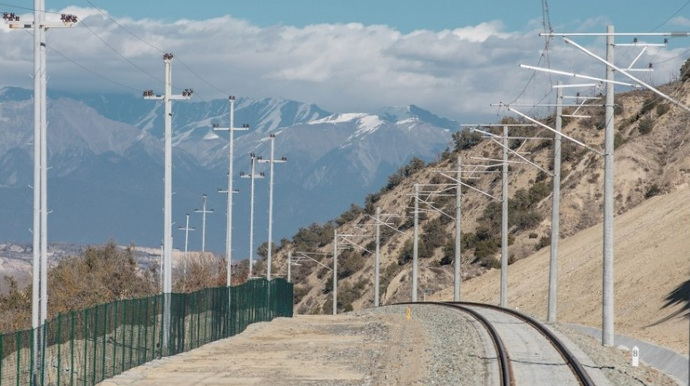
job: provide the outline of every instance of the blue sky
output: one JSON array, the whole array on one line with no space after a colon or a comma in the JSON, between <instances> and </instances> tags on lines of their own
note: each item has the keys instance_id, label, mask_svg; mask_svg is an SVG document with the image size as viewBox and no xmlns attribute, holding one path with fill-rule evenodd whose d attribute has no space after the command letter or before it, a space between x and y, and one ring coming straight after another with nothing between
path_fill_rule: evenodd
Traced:
<instances>
[{"instance_id":1,"label":"blue sky","mask_svg":"<svg viewBox=\"0 0 690 386\"><path fill-rule=\"evenodd\" d=\"M492 20L501 20L509 29L520 30L532 19L542 19L542 2L538 0L527 1L505 0L432 0L428 1L412 0L353 0L345 1L323 0L270 0L240 1L214 0L176 1L173 8L170 0L120 1L92 0L46 0L46 7L57 9L70 5L86 7L94 5L107 10L113 15L119 17L148 18L174 20L185 18L201 20L227 14L246 20L263 27L279 24L301 27L311 24L359 22L365 24L384 24L406 33L419 29L437 30L450 29ZM579 20L602 18L615 25L618 30L629 32L649 32L663 24L678 11L680 16L690 16L690 6L688 0L665 0L661 2L633 0L629 1L607 1L597 0L553 1L547 3L552 25L568 25Z\"/></svg>"},{"instance_id":2,"label":"blue sky","mask_svg":"<svg viewBox=\"0 0 690 386\"><path fill-rule=\"evenodd\" d=\"M604 67L555 38L544 52L545 40L537 35L544 30L542 0L426 0L351 0L347 2L322 0L188 1L138 0L46 0L48 10L76 13L82 21L74 30L52 30L48 33L50 88L89 91L139 93L142 88L161 89L162 51L175 53L173 81L178 88L192 87L200 99L223 98L230 94L253 97L280 97L313 103L332 112L371 112L387 106L415 104L452 119L469 120L495 118L495 110L488 107L491 102L535 102L549 96L554 77L519 69L519 64L549 65L553 68L603 77ZM608 24L614 24L617 32L637 32L690 30L690 0L638 1L553 1L548 2L548 16L553 29L558 32L603 32ZM0 56L5 76L0 77L0 86L32 87L29 72L32 63L31 34L5 30L0 36L3 51ZM673 39L668 47L651 49L640 58L639 66L654 61L655 73L645 75L645 80L657 84L671 80L690 53L690 39ZM33 14L25 8L28 0L0 0L1 8L22 14L23 20L30 20ZM635 49L619 49L616 56L618 64L625 65L637 55ZM596 52L603 53L603 40L579 38L579 42Z\"/></svg>"}]
</instances>

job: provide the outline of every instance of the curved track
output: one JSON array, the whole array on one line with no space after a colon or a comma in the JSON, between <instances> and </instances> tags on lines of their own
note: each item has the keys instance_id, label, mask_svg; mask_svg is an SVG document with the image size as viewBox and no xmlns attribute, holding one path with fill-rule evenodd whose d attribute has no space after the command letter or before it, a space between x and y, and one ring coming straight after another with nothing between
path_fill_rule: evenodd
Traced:
<instances>
[{"instance_id":1,"label":"curved track","mask_svg":"<svg viewBox=\"0 0 690 386\"><path fill-rule=\"evenodd\" d=\"M565 361L577 378L580 383L586 386L595 385L589 375L579 361L560 339L541 323L533 318L514 310L488 304L465 302L459 304L490 309L509 314L522 320L540 332L543 336L547 338ZM452 304L457 304L459 303L449 303Z\"/></svg>"},{"instance_id":2,"label":"curved track","mask_svg":"<svg viewBox=\"0 0 690 386\"><path fill-rule=\"evenodd\" d=\"M516 380L513 373L511 358L507 348L499 332L489 318L476 309L480 308L487 309L493 312L497 312L507 314L518 319L523 323L528 325L537 331L548 341L562 358L573 374L579 384L585 386L591 386L595 385L589 375L584 369L577 358L570 351L553 333L542 324L534 319L528 316L513 310L486 304L462 302L458 303L448 302L441 303L431 302L417 302L415 303L400 303L398 304L410 305L421 304L442 306L454 309L469 314L485 327L491 339L496 350L501 381L501 385L506 386L515 385Z\"/></svg>"}]
</instances>

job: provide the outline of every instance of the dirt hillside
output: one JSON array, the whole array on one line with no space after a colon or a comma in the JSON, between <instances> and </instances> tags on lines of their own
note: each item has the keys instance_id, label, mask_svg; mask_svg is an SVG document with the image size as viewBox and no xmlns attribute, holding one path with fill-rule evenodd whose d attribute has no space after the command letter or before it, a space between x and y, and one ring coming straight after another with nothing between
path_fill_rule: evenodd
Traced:
<instances>
[{"instance_id":1,"label":"dirt hillside","mask_svg":"<svg viewBox=\"0 0 690 386\"><path fill-rule=\"evenodd\" d=\"M682 353L688 353L688 320L677 315L655 326L646 327L664 318L678 313L687 300L679 299L679 303L666 306L675 290L688 281L690 266L690 189L684 186L672 193L652 198L630 211L615 218L614 230L615 326L616 333L624 334L668 347ZM602 227L601 223L559 242L559 264L558 321L601 327L602 259ZM545 319L547 311L549 248L544 248L533 256L510 265L508 297L510 306ZM479 277L464 282L462 289L463 300L498 303L500 270L492 270ZM452 288L433 295L437 299L452 299Z\"/></svg>"}]
</instances>

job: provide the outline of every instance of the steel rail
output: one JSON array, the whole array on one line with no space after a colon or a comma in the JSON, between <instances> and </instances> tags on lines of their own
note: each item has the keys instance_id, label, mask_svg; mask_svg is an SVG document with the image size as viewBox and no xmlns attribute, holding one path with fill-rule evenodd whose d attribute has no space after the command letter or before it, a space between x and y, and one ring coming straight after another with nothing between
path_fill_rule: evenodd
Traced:
<instances>
[{"instance_id":1,"label":"steel rail","mask_svg":"<svg viewBox=\"0 0 690 386\"><path fill-rule=\"evenodd\" d=\"M468 307L464 306L464 303L458 303L418 302L407 302L403 303L396 303L392 305L431 305L447 307L464 312L470 315L483 325L489 334L497 354L497 357L502 386L514 386L512 375L512 369L506 348L498 332L487 318L480 313Z\"/></svg>"},{"instance_id":2,"label":"steel rail","mask_svg":"<svg viewBox=\"0 0 690 386\"><path fill-rule=\"evenodd\" d=\"M579 382L584 386L595 386L595 384L589 375L576 357L555 334L534 318L514 310L489 304L468 302L455 303L449 302L444 304L450 304L484 308L490 309L509 314L526 322L547 338L563 358L576 376Z\"/></svg>"}]
</instances>

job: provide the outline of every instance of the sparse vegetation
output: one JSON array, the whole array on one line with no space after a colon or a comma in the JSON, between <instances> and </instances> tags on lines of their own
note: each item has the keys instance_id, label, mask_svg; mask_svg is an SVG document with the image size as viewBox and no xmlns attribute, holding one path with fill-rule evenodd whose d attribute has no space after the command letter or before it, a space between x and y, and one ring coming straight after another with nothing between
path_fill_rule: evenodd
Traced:
<instances>
[{"instance_id":1,"label":"sparse vegetation","mask_svg":"<svg viewBox=\"0 0 690 386\"><path fill-rule=\"evenodd\" d=\"M537 251L551 244L551 236L549 235L545 236L542 236L539 240L539 241L535 246L535 251Z\"/></svg>"},{"instance_id":2,"label":"sparse vegetation","mask_svg":"<svg viewBox=\"0 0 690 386\"><path fill-rule=\"evenodd\" d=\"M652 119L650 118L645 118L641 120L640 121L638 125L638 130L641 135L645 135L650 133L652 131L654 123Z\"/></svg>"},{"instance_id":3,"label":"sparse vegetation","mask_svg":"<svg viewBox=\"0 0 690 386\"><path fill-rule=\"evenodd\" d=\"M408 208L415 205L408 193L412 182L442 184L449 181L428 168L422 171L425 165L421 162L413 162L400 168L390 176L380 191L367 195L363 211L373 214L376 206L381 206L384 211L405 214L395 220L396 226L408 235L400 235L386 227L381 228L381 245L382 257L380 293L393 292L383 297L384 301L398 300L402 289L408 289L410 263L413 257L413 242L411 237L414 220ZM537 172L513 163L510 168L511 188L508 203L508 244L517 243L518 247L510 250L509 263L549 246L552 241L542 222L551 206L543 201L551 194L553 179L545 172ZM500 266L502 202L474 199L469 189L463 199L463 214L468 220L463 226L461 245L464 263L470 266L468 272L479 272ZM599 220L596 211L602 204L600 159L571 141L561 141L562 189L573 190L578 201L568 203L569 209L586 212L564 227L568 233L593 225ZM418 215L420 228L418 249L420 264L434 272L448 271L455 258L454 226L452 218L430 212ZM650 93L638 92L633 97L617 100L615 110L620 119L614 137L614 149L628 142L645 140L640 137L651 132L658 117L668 113L669 106L649 97ZM358 252L353 259L341 261L340 275L343 282L340 288L348 294L339 300L338 309L343 310L357 307L356 297L371 290L369 281L362 281L370 273L362 274L363 269L371 269L368 254ZM453 134L453 150L446 149L434 166L441 170L452 168L458 151L463 151L463 157L481 156L496 159L495 149L483 143L479 134L464 130ZM605 112L603 108L594 108L587 112L594 116L589 120L571 119L563 129L572 137L593 146L600 146L604 134L590 129L605 127ZM510 141L509 146L526 152L531 159L546 167L552 168L550 161L553 141L530 142ZM649 198L662 193L665 187L640 181L635 194L623 196L619 194L615 199L627 210L643 196ZM483 191L500 196L501 184L500 172L464 182ZM431 204L450 215L454 215L455 201L450 187L446 192L449 196L431 197ZM361 224L354 206L330 225L342 225L348 230L354 220ZM331 302L320 299L306 305L307 311L321 310L326 306L326 312L331 313ZM516 129L510 133L519 136L550 134L534 132L534 128ZM327 282L325 293L330 293L332 284L329 273L324 272L321 283ZM373 238L363 238L363 246L372 251L376 246ZM586 194L579 194L583 181L588 181ZM331 242L333 228L329 228L326 244ZM544 118L548 122L555 118L552 114ZM328 250L329 245L322 245L320 250ZM507 118L503 123L518 122Z\"/></svg>"},{"instance_id":4,"label":"sparse vegetation","mask_svg":"<svg viewBox=\"0 0 690 386\"><path fill-rule=\"evenodd\" d=\"M680 80L684 82L690 79L690 58L685 61L685 63L681 66L680 71Z\"/></svg>"},{"instance_id":5,"label":"sparse vegetation","mask_svg":"<svg viewBox=\"0 0 690 386\"><path fill-rule=\"evenodd\" d=\"M479 144L482 139L482 135L480 133L471 131L469 129L465 129L453 133L452 138L455 147L455 151L468 150Z\"/></svg>"},{"instance_id":6,"label":"sparse vegetation","mask_svg":"<svg viewBox=\"0 0 690 386\"><path fill-rule=\"evenodd\" d=\"M648 199L662 193L662 189L655 183L648 187L644 195L645 199Z\"/></svg>"},{"instance_id":7,"label":"sparse vegetation","mask_svg":"<svg viewBox=\"0 0 690 386\"><path fill-rule=\"evenodd\" d=\"M618 148L620 146L626 143L627 140L626 139L622 134L617 132L614 136L614 150Z\"/></svg>"},{"instance_id":8,"label":"sparse vegetation","mask_svg":"<svg viewBox=\"0 0 690 386\"><path fill-rule=\"evenodd\" d=\"M658 104L656 108L656 110L657 116L661 116L667 113L670 109L670 107L668 103L664 103L662 104Z\"/></svg>"}]
</instances>

